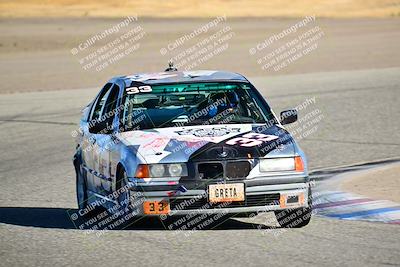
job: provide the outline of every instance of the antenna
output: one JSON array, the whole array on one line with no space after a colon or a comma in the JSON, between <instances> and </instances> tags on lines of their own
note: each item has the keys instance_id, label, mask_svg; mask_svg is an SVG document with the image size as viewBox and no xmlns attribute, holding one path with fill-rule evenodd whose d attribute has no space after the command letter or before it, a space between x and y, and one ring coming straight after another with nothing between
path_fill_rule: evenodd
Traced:
<instances>
[{"instance_id":1,"label":"antenna","mask_svg":"<svg viewBox=\"0 0 400 267\"><path fill-rule=\"evenodd\" d=\"M175 66L174 68L174 64L171 59L168 64L168 68L164 70L166 71L164 72L174 71L178 71L178 70Z\"/></svg>"}]
</instances>

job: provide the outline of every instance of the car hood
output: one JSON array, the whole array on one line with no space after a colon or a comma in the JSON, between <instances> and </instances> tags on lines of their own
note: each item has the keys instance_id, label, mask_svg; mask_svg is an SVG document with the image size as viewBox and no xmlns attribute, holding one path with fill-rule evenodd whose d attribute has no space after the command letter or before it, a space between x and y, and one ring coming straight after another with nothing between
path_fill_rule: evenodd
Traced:
<instances>
[{"instance_id":1,"label":"car hood","mask_svg":"<svg viewBox=\"0 0 400 267\"><path fill-rule=\"evenodd\" d=\"M216 160L223 160L245 158L257 158L279 156L293 156L295 153L295 147L293 139L287 131L280 125L250 124L231 124L227 125L206 125L181 127L159 128L148 130L141 130L125 132L118 134L118 139L126 146L133 150L139 159L145 163L163 163Z\"/></svg>"}]
</instances>

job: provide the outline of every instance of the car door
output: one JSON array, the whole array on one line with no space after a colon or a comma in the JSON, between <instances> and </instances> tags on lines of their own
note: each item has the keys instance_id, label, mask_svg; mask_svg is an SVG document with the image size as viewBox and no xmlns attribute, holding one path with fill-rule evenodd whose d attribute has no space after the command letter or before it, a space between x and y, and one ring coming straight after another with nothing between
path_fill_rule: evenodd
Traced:
<instances>
[{"instance_id":1,"label":"car door","mask_svg":"<svg viewBox=\"0 0 400 267\"><path fill-rule=\"evenodd\" d=\"M94 184L96 193L104 196L111 193L112 179L111 175L110 154L110 149L112 146L114 140L113 136L114 128L115 123L114 122L116 114L119 91L119 85L113 84L108 92L107 92L105 100L102 106L100 114L98 114L98 119L106 121L109 128L102 131L93 135L93 159L95 175L94 178Z\"/></svg>"},{"instance_id":2,"label":"car door","mask_svg":"<svg viewBox=\"0 0 400 267\"><path fill-rule=\"evenodd\" d=\"M97 119L99 119L106 100L111 88L112 83L107 83L100 92L93 102L89 115L87 122L85 122L82 128L83 133L82 144L82 157L84 165L87 175L87 187L90 195L96 191L95 180L96 182L95 167L95 161L93 152L96 148L97 144L96 143L95 134L89 132L89 128L95 124Z\"/></svg>"}]
</instances>

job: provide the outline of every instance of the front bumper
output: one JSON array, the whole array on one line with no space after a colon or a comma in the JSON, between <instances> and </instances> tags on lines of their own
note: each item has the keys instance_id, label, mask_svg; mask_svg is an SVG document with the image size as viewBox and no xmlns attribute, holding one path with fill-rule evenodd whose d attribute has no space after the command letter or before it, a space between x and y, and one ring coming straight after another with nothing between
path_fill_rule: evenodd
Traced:
<instances>
[{"instance_id":1,"label":"front bumper","mask_svg":"<svg viewBox=\"0 0 400 267\"><path fill-rule=\"evenodd\" d=\"M131 205L139 215L150 215L144 213L143 206L144 201L161 201L168 202L170 206L169 216L177 216L191 214L228 214L232 216L236 214L266 212L270 211L305 207L309 206L310 189L308 176L302 175L283 175L271 177L261 177L253 179L225 181L225 183L245 183L245 200L240 202L231 202L227 203L213 204L208 201L208 185L216 183L218 181L187 182L177 181L160 181L155 179L148 181L129 179L132 183L131 190Z\"/></svg>"}]
</instances>

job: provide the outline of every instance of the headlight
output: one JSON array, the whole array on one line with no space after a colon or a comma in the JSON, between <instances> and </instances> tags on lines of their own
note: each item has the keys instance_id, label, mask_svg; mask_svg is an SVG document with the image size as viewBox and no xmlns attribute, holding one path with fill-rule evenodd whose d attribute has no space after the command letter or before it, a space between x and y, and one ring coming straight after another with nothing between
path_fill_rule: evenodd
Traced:
<instances>
[{"instance_id":1,"label":"headlight","mask_svg":"<svg viewBox=\"0 0 400 267\"><path fill-rule=\"evenodd\" d=\"M260 171L263 172L287 171L304 171L304 165L302 160L301 157L297 156L298 157L284 158L279 158L261 159L260 162Z\"/></svg>"},{"instance_id":2,"label":"headlight","mask_svg":"<svg viewBox=\"0 0 400 267\"><path fill-rule=\"evenodd\" d=\"M154 164L156 165L151 165L149 166L151 177L161 177L163 176L165 172L165 168L163 164Z\"/></svg>"},{"instance_id":3,"label":"headlight","mask_svg":"<svg viewBox=\"0 0 400 267\"><path fill-rule=\"evenodd\" d=\"M187 168L186 164L182 163L174 163L170 164L140 164L137 169L135 177L140 178L159 178L170 177L187 176L188 174Z\"/></svg>"},{"instance_id":4,"label":"headlight","mask_svg":"<svg viewBox=\"0 0 400 267\"><path fill-rule=\"evenodd\" d=\"M181 176L183 171L183 168L181 164L170 164L168 167L168 171L171 176Z\"/></svg>"}]
</instances>

